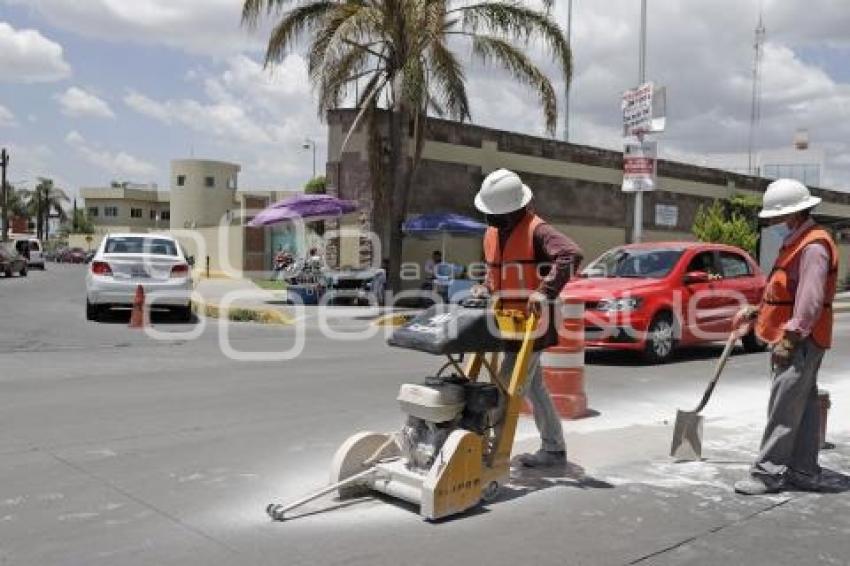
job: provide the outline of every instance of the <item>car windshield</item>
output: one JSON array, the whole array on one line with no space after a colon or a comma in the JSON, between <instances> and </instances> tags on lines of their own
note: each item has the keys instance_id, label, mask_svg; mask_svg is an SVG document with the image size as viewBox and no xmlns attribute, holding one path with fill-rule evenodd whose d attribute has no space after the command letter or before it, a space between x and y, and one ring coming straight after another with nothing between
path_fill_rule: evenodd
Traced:
<instances>
[{"instance_id":1,"label":"car windshield","mask_svg":"<svg viewBox=\"0 0 850 566\"><path fill-rule=\"evenodd\" d=\"M659 279L665 277L674 267L682 254L682 250L672 249L636 249L616 248L605 253L586 267L580 274L585 277L610 277L652 278Z\"/></svg>"},{"instance_id":2,"label":"car windshield","mask_svg":"<svg viewBox=\"0 0 850 566\"><path fill-rule=\"evenodd\" d=\"M144 253L149 254L174 256L178 255L177 247L174 241L162 238L142 237L113 237L108 239L105 246L104 253L127 254L140 254Z\"/></svg>"}]
</instances>

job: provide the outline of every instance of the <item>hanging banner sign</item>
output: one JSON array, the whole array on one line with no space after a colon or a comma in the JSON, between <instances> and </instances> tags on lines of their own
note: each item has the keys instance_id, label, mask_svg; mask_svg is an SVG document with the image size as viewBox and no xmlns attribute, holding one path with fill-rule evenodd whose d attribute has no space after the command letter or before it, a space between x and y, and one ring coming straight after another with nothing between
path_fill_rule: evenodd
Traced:
<instances>
[{"instance_id":1,"label":"hanging banner sign","mask_svg":"<svg viewBox=\"0 0 850 566\"><path fill-rule=\"evenodd\" d=\"M634 89L627 90L623 94L622 102L623 126L623 136L627 137L664 131L666 123L666 87L660 87L651 82L647 82Z\"/></svg>"},{"instance_id":2,"label":"hanging banner sign","mask_svg":"<svg viewBox=\"0 0 850 566\"><path fill-rule=\"evenodd\" d=\"M641 142L626 142L624 147L623 164L623 175L622 192L641 192L654 191L656 184L656 168L657 142L651 141L643 141Z\"/></svg>"}]
</instances>

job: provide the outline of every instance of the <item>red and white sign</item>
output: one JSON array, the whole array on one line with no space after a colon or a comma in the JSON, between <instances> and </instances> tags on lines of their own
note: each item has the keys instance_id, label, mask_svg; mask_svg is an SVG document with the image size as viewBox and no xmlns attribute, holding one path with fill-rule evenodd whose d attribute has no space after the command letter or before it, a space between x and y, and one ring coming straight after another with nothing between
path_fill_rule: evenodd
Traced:
<instances>
[{"instance_id":1,"label":"red and white sign","mask_svg":"<svg viewBox=\"0 0 850 566\"><path fill-rule=\"evenodd\" d=\"M656 183L657 143L653 141L645 141L641 142L626 142L624 147L623 166L623 177L622 192L641 192L654 190Z\"/></svg>"},{"instance_id":2,"label":"red and white sign","mask_svg":"<svg viewBox=\"0 0 850 566\"><path fill-rule=\"evenodd\" d=\"M627 137L636 135L663 131L666 124L666 88L658 87L652 82L647 82L634 89L627 90L623 94L622 102L623 126L623 136Z\"/></svg>"}]
</instances>

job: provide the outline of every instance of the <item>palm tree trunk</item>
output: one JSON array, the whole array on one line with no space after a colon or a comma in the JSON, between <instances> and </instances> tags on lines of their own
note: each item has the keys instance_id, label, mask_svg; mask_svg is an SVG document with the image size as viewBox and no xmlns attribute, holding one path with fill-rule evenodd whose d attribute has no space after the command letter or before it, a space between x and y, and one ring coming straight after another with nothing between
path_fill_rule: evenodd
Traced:
<instances>
[{"instance_id":1,"label":"palm tree trunk","mask_svg":"<svg viewBox=\"0 0 850 566\"><path fill-rule=\"evenodd\" d=\"M388 230L389 234L388 243L389 270L388 280L389 288L398 293L401 289L402 241L403 237L402 226L405 219L407 194L409 187L408 177L407 130L408 113L402 104L397 104L390 112L390 152L391 168L389 188L385 203L386 217L389 224Z\"/></svg>"}]
</instances>

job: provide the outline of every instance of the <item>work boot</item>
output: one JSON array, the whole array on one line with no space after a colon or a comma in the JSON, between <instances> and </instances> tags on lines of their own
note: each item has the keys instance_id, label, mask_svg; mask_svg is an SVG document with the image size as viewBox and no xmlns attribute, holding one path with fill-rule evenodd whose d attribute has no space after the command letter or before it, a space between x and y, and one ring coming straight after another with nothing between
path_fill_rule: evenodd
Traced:
<instances>
[{"instance_id":1,"label":"work boot","mask_svg":"<svg viewBox=\"0 0 850 566\"><path fill-rule=\"evenodd\" d=\"M564 466L567 464L566 451L549 451L541 449L532 454L528 453L517 456L513 461L525 467L534 468L538 468Z\"/></svg>"},{"instance_id":2,"label":"work boot","mask_svg":"<svg viewBox=\"0 0 850 566\"><path fill-rule=\"evenodd\" d=\"M785 477L787 483L794 488L801 491L814 492L819 492L824 490L824 486L821 482L819 475L817 476L806 474L792 470L788 470Z\"/></svg>"},{"instance_id":3,"label":"work boot","mask_svg":"<svg viewBox=\"0 0 850 566\"><path fill-rule=\"evenodd\" d=\"M776 493L780 492L780 484L777 482L768 482L756 477L752 476L744 480L739 481L734 484L734 492L744 495L762 495Z\"/></svg>"}]
</instances>

